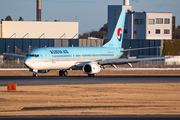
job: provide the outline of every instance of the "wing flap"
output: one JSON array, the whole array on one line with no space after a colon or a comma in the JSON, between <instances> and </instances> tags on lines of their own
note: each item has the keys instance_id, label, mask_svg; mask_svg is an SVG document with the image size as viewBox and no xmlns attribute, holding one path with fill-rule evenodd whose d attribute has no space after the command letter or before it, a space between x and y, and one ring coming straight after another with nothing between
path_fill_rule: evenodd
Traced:
<instances>
[{"instance_id":1,"label":"wing flap","mask_svg":"<svg viewBox=\"0 0 180 120\"><path fill-rule=\"evenodd\" d=\"M12 57L22 59L23 59L27 56L13 54L3 53L3 56Z\"/></svg>"}]
</instances>

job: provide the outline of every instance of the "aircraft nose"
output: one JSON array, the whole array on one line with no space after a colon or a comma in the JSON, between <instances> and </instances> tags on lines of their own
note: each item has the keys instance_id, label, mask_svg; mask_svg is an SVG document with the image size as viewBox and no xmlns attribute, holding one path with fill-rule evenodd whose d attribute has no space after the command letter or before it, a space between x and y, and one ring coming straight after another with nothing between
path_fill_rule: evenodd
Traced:
<instances>
[{"instance_id":1,"label":"aircraft nose","mask_svg":"<svg viewBox=\"0 0 180 120\"><path fill-rule=\"evenodd\" d=\"M24 59L24 64L27 68L31 68L28 66L30 65L28 59Z\"/></svg>"}]
</instances>

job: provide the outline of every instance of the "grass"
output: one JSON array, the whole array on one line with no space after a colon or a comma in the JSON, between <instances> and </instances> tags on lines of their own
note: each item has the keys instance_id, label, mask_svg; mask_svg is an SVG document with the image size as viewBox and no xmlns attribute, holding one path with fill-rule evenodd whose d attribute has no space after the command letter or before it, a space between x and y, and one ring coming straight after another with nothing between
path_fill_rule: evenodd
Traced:
<instances>
[{"instance_id":1,"label":"grass","mask_svg":"<svg viewBox=\"0 0 180 120\"><path fill-rule=\"evenodd\" d=\"M0 86L0 116L4 116L35 115L138 115L180 115L180 83L155 83L153 84L110 84L76 85L53 85L31 86L17 86L17 91L7 91L7 86Z\"/></svg>"}]
</instances>

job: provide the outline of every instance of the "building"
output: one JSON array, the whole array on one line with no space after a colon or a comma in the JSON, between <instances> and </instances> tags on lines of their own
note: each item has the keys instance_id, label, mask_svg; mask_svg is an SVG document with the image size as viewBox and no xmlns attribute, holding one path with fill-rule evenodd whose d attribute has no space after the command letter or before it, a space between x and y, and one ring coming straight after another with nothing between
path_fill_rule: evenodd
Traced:
<instances>
[{"instance_id":1,"label":"building","mask_svg":"<svg viewBox=\"0 0 180 120\"><path fill-rule=\"evenodd\" d=\"M77 39L78 37L79 32L78 28L79 28L78 22L60 22L36 21L2 21L2 25L0 23L0 27L2 26L2 28L0 28L0 30L2 37L0 38L38 38L59 39L59 38L64 39Z\"/></svg>"},{"instance_id":2,"label":"building","mask_svg":"<svg viewBox=\"0 0 180 120\"><path fill-rule=\"evenodd\" d=\"M0 19L0 38L2 38L2 21Z\"/></svg>"},{"instance_id":3,"label":"building","mask_svg":"<svg viewBox=\"0 0 180 120\"><path fill-rule=\"evenodd\" d=\"M77 22L62 22L58 21L54 22L45 21L41 21L41 0L36 0L36 6L37 4L36 11L36 21L0 21L0 38L28 38L37 39L41 38L46 39L76 39L78 38L79 30L79 23Z\"/></svg>"},{"instance_id":4,"label":"building","mask_svg":"<svg viewBox=\"0 0 180 120\"><path fill-rule=\"evenodd\" d=\"M123 5L109 5L108 8L108 34L106 38L106 39L110 39L113 33L120 14L123 8L126 8L127 10L125 25L124 32L124 39L172 39L172 33L173 35L172 28L173 24L172 24L174 20L173 19L172 13L153 13L142 11L144 12L138 12L132 11L131 12L132 8L129 4L129 0L124 0L124 1Z\"/></svg>"}]
</instances>

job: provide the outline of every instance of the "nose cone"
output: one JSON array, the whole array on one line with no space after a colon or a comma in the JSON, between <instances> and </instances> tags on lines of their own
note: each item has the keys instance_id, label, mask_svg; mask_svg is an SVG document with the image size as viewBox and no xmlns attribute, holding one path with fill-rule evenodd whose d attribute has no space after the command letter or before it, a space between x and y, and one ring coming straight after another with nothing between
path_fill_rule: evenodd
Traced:
<instances>
[{"instance_id":1,"label":"nose cone","mask_svg":"<svg viewBox=\"0 0 180 120\"><path fill-rule=\"evenodd\" d=\"M30 68L30 64L29 60L25 58L24 61L24 65L28 68Z\"/></svg>"}]
</instances>

